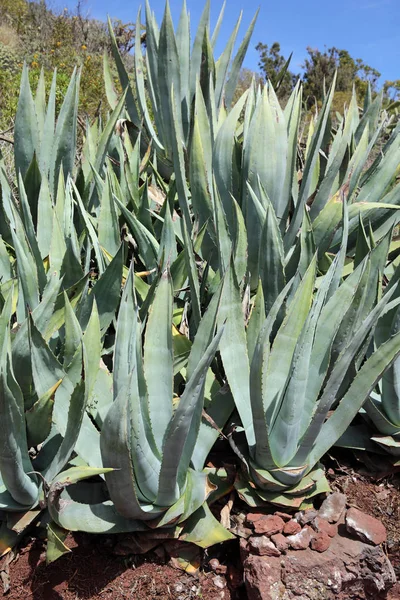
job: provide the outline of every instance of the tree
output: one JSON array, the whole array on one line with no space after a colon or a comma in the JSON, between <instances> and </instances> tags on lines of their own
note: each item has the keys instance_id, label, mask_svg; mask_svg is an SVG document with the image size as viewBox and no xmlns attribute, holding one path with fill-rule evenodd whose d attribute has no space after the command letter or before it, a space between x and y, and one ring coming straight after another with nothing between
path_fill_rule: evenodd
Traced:
<instances>
[{"instance_id":1,"label":"tree","mask_svg":"<svg viewBox=\"0 0 400 600\"><path fill-rule=\"evenodd\" d=\"M400 100L400 79L396 80L388 80L384 82L383 88L385 99L389 102L395 102Z\"/></svg>"},{"instance_id":2,"label":"tree","mask_svg":"<svg viewBox=\"0 0 400 600\"><path fill-rule=\"evenodd\" d=\"M254 78L255 86L263 86L264 81L261 75L251 70L243 67L240 71L236 89L234 94L233 101L234 104L250 86Z\"/></svg>"},{"instance_id":3,"label":"tree","mask_svg":"<svg viewBox=\"0 0 400 600\"><path fill-rule=\"evenodd\" d=\"M271 47L261 42L257 44L256 49L260 55L259 66L265 78L271 82L275 90L279 81L279 77L286 64L287 60L284 56L280 54L281 50L279 42L274 42ZM297 77L291 72L287 70L279 86L278 95L281 98L286 98L290 95Z\"/></svg>"},{"instance_id":4,"label":"tree","mask_svg":"<svg viewBox=\"0 0 400 600\"><path fill-rule=\"evenodd\" d=\"M323 96L323 86L329 87L332 82L335 73L337 71L336 92L351 94L354 85L361 99L365 94L369 82L373 90L376 89L377 81L381 74L375 69L366 64L360 59L354 59L347 50L339 49L335 47L329 48L323 52L317 49L307 47L308 56L305 60L302 66L304 70L303 78L305 91L305 95L317 100L321 100Z\"/></svg>"}]
</instances>

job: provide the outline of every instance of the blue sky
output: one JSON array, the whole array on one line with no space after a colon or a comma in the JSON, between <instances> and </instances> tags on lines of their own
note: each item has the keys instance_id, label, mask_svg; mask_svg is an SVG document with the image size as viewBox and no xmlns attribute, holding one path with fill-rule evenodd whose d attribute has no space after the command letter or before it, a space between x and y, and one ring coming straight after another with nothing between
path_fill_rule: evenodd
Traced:
<instances>
[{"instance_id":1,"label":"blue sky","mask_svg":"<svg viewBox=\"0 0 400 600\"><path fill-rule=\"evenodd\" d=\"M354 58L359 58L382 73L382 81L388 79L400 79L400 0L335 0L331 3L323 0L227 0L224 21L220 33L220 44L217 50L221 50L231 31L241 10L243 14L241 30L242 35L259 5L260 12L246 60L244 65L257 71L258 54L254 48L259 41L269 44L275 41L280 41L282 53L287 56L293 51L292 71L299 72L308 46L323 50L325 45L347 49ZM108 14L124 21L135 21L140 2L121 0L86 0L85 6L91 16L104 20ZM187 6L191 16L192 30L197 25L205 0L187 0ZM150 0L150 4L160 23L165 5L164 0ZM211 0L211 13L212 25L216 22L223 0ZM169 0L175 23L178 19L182 0ZM63 5L72 8L75 4L75 0L69 0Z\"/></svg>"}]
</instances>

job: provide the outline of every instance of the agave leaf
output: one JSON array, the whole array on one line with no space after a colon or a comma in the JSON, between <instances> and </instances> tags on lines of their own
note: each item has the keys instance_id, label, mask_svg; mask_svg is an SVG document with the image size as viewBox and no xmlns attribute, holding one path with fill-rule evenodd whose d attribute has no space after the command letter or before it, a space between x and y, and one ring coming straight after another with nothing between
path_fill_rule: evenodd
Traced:
<instances>
[{"instance_id":1,"label":"agave leaf","mask_svg":"<svg viewBox=\"0 0 400 600\"><path fill-rule=\"evenodd\" d=\"M283 241L279 230L279 226L274 209L271 202L267 208L264 225L262 230L260 247L259 252L259 275L261 279L265 304L265 311L267 315L277 297L285 285L285 278L283 248Z\"/></svg>"},{"instance_id":2,"label":"agave leaf","mask_svg":"<svg viewBox=\"0 0 400 600\"><path fill-rule=\"evenodd\" d=\"M201 420L204 396L204 385L207 371L213 359L224 329L220 329L210 344L193 372L191 377L186 384L184 392L168 426L163 447L163 456L160 474L159 487L157 503L164 505L171 504L183 491L191 458L196 442Z\"/></svg>"},{"instance_id":3,"label":"agave leaf","mask_svg":"<svg viewBox=\"0 0 400 600\"><path fill-rule=\"evenodd\" d=\"M339 357L326 384L322 395L315 407L314 413L307 430L302 439L294 464L304 464L305 460L310 461L309 456L313 457L319 450L315 450L315 440L321 440L321 432L324 426L324 421L340 387L349 365L370 331L375 325L380 316L384 311L387 303L390 299L391 295L390 291L377 305L370 313L355 333L349 344ZM346 407L346 425L337 437L338 439L364 402L370 391L364 397L358 396L357 402ZM343 406L344 398L349 397L348 395L361 371L361 369L352 382L349 389L338 406ZM369 363L373 366L380 355L376 352L371 356L376 358ZM347 413L354 416L347 422ZM353 415L353 407L354 405L358 406ZM372 371L370 376L374 376L376 372ZM384 369L383 368L377 380L380 378ZM370 359L362 366L364 368ZM398 299L393 302L398 304ZM333 413L336 415L337 408ZM334 444L333 440L329 447ZM318 456L317 461L323 453ZM322 442L317 446L319 448ZM335 423L336 419L332 422Z\"/></svg>"},{"instance_id":4,"label":"agave leaf","mask_svg":"<svg viewBox=\"0 0 400 600\"><path fill-rule=\"evenodd\" d=\"M275 337L268 362L268 367L263 376L263 387L264 407L267 417L267 422L274 423L280 408L285 385L296 344L308 314L311 304L313 288L315 280L316 257L314 257L288 308L287 313Z\"/></svg>"},{"instance_id":5,"label":"agave leaf","mask_svg":"<svg viewBox=\"0 0 400 600\"><path fill-rule=\"evenodd\" d=\"M287 124L288 134L288 149L286 175L283 196L284 202L286 198L287 207L289 207L292 197L295 205L297 204L298 192L296 164L297 156L297 148L301 116L302 98L302 88L299 81L295 87L287 104L284 110L285 119ZM281 230L283 233L284 220L281 220Z\"/></svg>"},{"instance_id":6,"label":"agave leaf","mask_svg":"<svg viewBox=\"0 0 400 600\"><path fill-rule=\"evenodd\" d=\"M261 99L256 106L249 128L244 157L244 174L253 190L257 191L260 181L275 210L279 222L286 211L287 201L283 197L283 188L285 180L286 170L287 140L287 131L285 119L271 86L265 86ZM260 153L259 148L266 147L266 152ZM251 214L247 214L247 219L251 219Z\"/></svg>"},{"instance_id":7,"label":"agave leaf","mask_svg":"<svg viewBox=\"0 0 400 600\"><path fill-rule=\"evenodd\" d=\"M55 393L61 383L60 379L45 395L38 399L35 403L29 410L25 411L26 426L28 442L29 447L35 447L42 443L50 434L52 423L52 417Z\"/></svg>"},{"instance_id":8,"label":"agave leaf","mask_svg":"<svg viewBox=\"0 0 400 600\"><path fill-rule=\"evenodd\" d=\"M77 372L76 363L81 360L81 347L76 352L75 359L67 372L64 371L35 325L31 316L29 320L32 373L35 390L38 397L42 396L61 379L62 381L56 392L53 410L53 422L57 431L66 439L62 449L62 456L60 453L51 459L62 462L64 454L71 454L73 448L89 465L100 464L99 433L84 410L76 408L80 402L87 402L83 393L74 392L74 385L69 376L70 368ZM73 403L77 414L70 413L73 392L75 395ZM72 446L70 449L70 439L76 436L76 440L72 442ZM73 424L75 419L79 419L79 426ZM54 467L54 475L59 471ZM78 369L78 382L81 371Z\"/></svg>"},{"instance_id":9,"label":"agave leaf","mask_svg":"<svg viewBox=\"0 0 400 600\"><path fill-rule=\"evenodd\" d=\"M290 368L290 377L283 395L282 403L270 432L270 445L275 464L280 467L287 466L297 451L305 405L307 384L309 369L315 335L334 272L332 269L332 275L325 277L322 284L317 293L312 306L305 322L293 354L292 362Z\"/></svg>"},{"instance_id":10,"label":"agave leaf","mask_svg":"<svg viewBox=\"0 0 400 600\"><path fill-rule=\"evenodd\" d=\"M12 550L13 547L16 546L18 539L18 534L7 527L7 523L3 520L0 527L0 557L2 557ZM0 505L1 507L1 500Z\"/></svg>"},{"instance_id":11,"label":"agave leaf","mask_svg":"<svg viewBox=\"0 0 400 600\"><path fill-rule=\"evenodd\" d=\"M197 268L194 255L192 242L188 233L185 222L183 222L184 244L184 250L186 266L186 269L189 281L191 291L192 303L192 307L195 329L196 331L201 320L200 297L200 289Z\"/></svg>"},{"instance_id":12,"label":"agave leaf","mask_svg":"<svg viewBox=\"0 0 400 600\"><path fill-rule=\"evenodd\" d=\"M35 260L38 277L39 291L42 292L46 284L46 276L33 223L33 221L24 185L20 176L19 183L19 190L21 213L22 220L25 228L25 233L33 256ZM19 218L15 216L17 222L19 223Z\"/></svg>"},{"instance_id":13,"label":"agave leaf","mask_svg":"<svg viewBox=\"0 0 400 600\"><path fill-rule=\"evenodd\" d=\"M317 123L307 156L304 168L302 182L300 188L299 195L294 214L287 232L284 239L284 245L287 252L292 246L300 226L304 207L309 197L312 183L314 170L319 158L319 153L325 134L326 129L329 121L330 109L332 103L336 81L336 73L329 92L326 97L320 114Z\"/></svg>"},{"instance_id":14,"label":"agave leaf","mask_svg":"<svg viewBox=\"0 0 400 600\"><path fill-rule=\"evenodd\" d=\"M65 545L64 542L69 532L65 529L61 528L53 522L47 525L47 537L46 560L47 565L56 560L62 556L71 552L70 548Z\"/></svg>"},{"instance_id":15,"label":"agave leaf","mask_svg":"<svg viewBox=\"0 0 400 600\"><path fill-rule=\"evenodd\" d=\"M26 201L32 216L32 221L36 226L37 220L37 205L41 181L41 174L38 165L37 157L35 152L30 165L24 179L20 175L18 181L18 186L21 187L20 180L23 181L25 190L27 195Z\"/></svg>"},{"instance_id":16,"label":"agave leaf","mask_svg":"<svg viewBox=\"0 0 400 600\"><path fill-rule=\"evenodd\" d=\"M193 543L203 548L207 548L215 544L234 539L235 536L226 530L216 519L211 512L207 504L205 502L185 523L180 539L184 541Z\"/></svg>"},{"instance_id":17,"label":"agave leaf","mask_svg":"<svg viewBox=\"0 0 400 600\"><path fill-rule=\"evenodd\" d=\"M369 84L367 93L365 97L364 112L362 119L360 121L355 134L355 140L357 144L366 130L369 130L369 138L372 139L377 128L379 118L381 111L383 97L382 93L378 93L373 101L372 99L370 86Z\"/></svg>"},{"instance_id":18,"label":"agave leaf","mask_svg":"<svg viewBox=\"0 0 400 600\"><path fill-rule=\"evenodd\" d=\"M249 95L245 92L238 101L229 113L223 124L219 129L215 141L213 153L213 165L215 180L219 191L231 234L235 234L235 212L232 203L232 195L238 198L238 191L234 186L234 178L233 180L234 169L235 135L238 121L248 96Z\"/></svg>"},{"instance_id":19,"label":"agave leaf","mask_svg":"<svg viewBox=\"0 0 400 600\"><path fill-rule=\"evenodd\" d=\"M400 353L400 333L397 333L391 338L377 349L364 364L358 372L340 403L331 416L321 427L309 456L309 465L315 464L319 459L335 442L342 435L358 412L364 402L379 380L386 369L390 366Z\"/></svg>"},{"instance_id":20,"label":"agave leaf","mask_svg":"<svg viewBox=\"0 0 400 600\"><path fill-rule=\"evenodd\" d=\"M122 203L119 199L114 196L114 200L121 211L122 214L125 219L128 226L138 244L139 250L139 255L143 263L149 271L150 270L157 267L157 259L159 252L159 245L157 241L154 237L126 207Z\"/></svg>"},{"instance_id":21,"label":"agave leaf","mask_svg":"<svg viewBox=\"0 0 400 600\"><path fill-rule=\"evenodd\" d=\"M21 80L21 85L15 121L14 138L14 147L15 167L17 175L21 174L23 179L31 163L35 151L38 147L39 139L39 131L35 107L29 83L27 64L24 63Z\"/></svg>"},{"instance_id":22,"label":"agave leaf","mask_svg":"<svg viewBox=\"0 0 400 600\"><path fill-rule=\"evenodd\" d=\"M150 526L159 528L176 523L182 523L194 513L206 500L210 493L215 487L209 482L206 472L199 472L189 469L187 472L187 478L184 492L180 497L175 504L164 513L161 518L149 523Z\"/></svg>"},{"instance_id":23,"label":"agave leaf","mask_svg":"<svg viewBox=\"0 0 400 600\"><path fill-rule=\"evenodd\" d=\"M51 517L59 527L71 531L85 531L91 533L114 533L132 531L138 531L146 529L145 525L135 520L128 520L118 514L111 502L107 501L96 504L84 504L73 500L62 491L68 486L75 484L85 479L99 475L110 473L111 469L86 467L72 467L56 476L51 485L48 496L48 509Z\"/></svg>"},{"instance_id":24,"label":"agave leaf","mask_svg":"<svg viewBox=\"0 0 400 600\"><path fill-rule=\"evenodd\" d=\"M52 235L53 215L53 209L48 179L43 175L42 177L40 191L38 201L37 241L42 259L43 259L49 255Z\"/></svg>"},{"instance_id":25,"label":"agave leaf","mask_svg":"<svg viewBox=\"0 0 400 600\"><path fill-rule=\"evenodd\" d=\"M90 398L96 381L99 368L102 350L100 321L96 299L94 299L90 318L83 336L83 342L86 353L85 382L87 389L88 398Z\"/></svg>"},{"instance_id":26,"label":"agave leaf","mask_svg":"<svg viewBox=\"0 0 400 600\"><path fill-rule=\"evenodd\" d=\"M50 163L53 157L52 153L53 149L55 126L55 116L56 94L56 83L57 72L54 70L48 101L46 113L43 128L42 139L38 159L41 175L47 178L50 170Z\"/></svg>"},{"instance_id":27,"label":"agave leaf","mask_svg":"<svg viewBox=\"0 0 400 600\"><path fill-rule=\"evenodd\" d=\"M353 115L358 113L357 99L354 91L346 117L341 127L336 134L329 155L326 171L320 185L316 196L313 201L310 212L311 218L313 221L325 205L331 193L336 178L342 165L344 157L350 143L351 137L354 133L353 120Z\"/></svg>"},{"instance_id":28,"label":"agave leaf","mask_svg":"<svg viewBox=\"0 0 400 600\"><path fill-rule=\"evenodd\" d=\"M56 190L60 168L62 166L63 172L68 176L73 174L76 146L77 124L78 98L79 81L80 75L74 70L58 117L54 135L52 150L52 160L50 164L50 172L49 179L51 189Z\"/></svg>"},{"instance_id":29,"label":"agave leaf","mask_svg":"<svg viewBox=\"0 0 400 600\"><path fill-rule=\"evenodd\" d=\"M225 104L228 108L231 106L233 98L237 85L239 75L251 38L256 22L258 16L259 8L255 14L248 28L241 44L232 62L228 80L225 87Z\"/></svg>"},{"instance_id":30,"label":"agave leaf","mask_svg":"<svg viewBox=\"0 0 400 600\"><path fill-rule=\"evenodd\" d=\"M11 229L12 238L17 260L17 271L19 283L19 300L23 301L24 311L24 316L26 316L27 311L35 309L39 302L39 292L38 279L35 259L28 244L25 233L18 228L17 232ZM18 320L23 321L22 315L18 315Z\"/></svg>"},{"instance_id":31,"label":"agave leaf","mask_svg":"<svg viewBox=\"0 0 400 600\"><path fill-rule=\"evenodd\" d=\"M203 43L205 32L209 26L210 6L210 0L206 0L199 22L194 41L192 51L190 62L190 90L191 94L190 99L190 104L196 92L196 83L200 73L202 59Z\"/></svg>"},{"instance_id":32,"label":"agave leaf","mask_svg":"<svg viewBox=\"0 0 400 600\"><path fill-rule=\"evenodd\" d=\"M0 468L2 480L6 489L11 495L14 500L24 506L30 506L36 503L38 496L38 487L34 479L26 474L33 470L28 452L24 414L24 400L20 389L14 376L11 364L9 352L10 339L9 324L11 305L11 295L9 295L0 316L0 339L2 344L0 358L0 414L2 449L0 457Z\"/></svg>"},{"instance_id":33,"label":"agave leaf","mask_svg":"<svg viewBox=\"0 0 400 600\"><path fill-rule=\"evenodd\" d=\"M267 421L266 420L264 400L263 377L265 372L268 367L268 363L270 355L270 339L272 331L283 302L293 282L289 282L278 296L259 331L259 335L254 339L255 343L251 362L250 373L250 393L252 417L255 439L255 450L250 447L250 453L255 452L255 458L257 463L267 468L274 464L270 448Z\"/></svg>"},{"instance_id":34,"label":"agave leaf","mask_svg":"<svg viewBox=\"0 0 400 600\"><path fill-rule=\"evenodd\" d=\"M135 69L137 93L140 109L144 117L146 128L155 144L159 149L163 149L163 145L159 139L153 126L147 105L144 76L143 74L144 70L144 66L141 45L141 38L138 34L135 38ZM136 31L141 32L141 18L140 20L141 10L139 9L136 22Z\"/></svg>"},{"instance_id":35,"label":"agave leaf","mask_svg":"<svg viewBox=\"0 0 400 600\"><path fill-rule=\"evenodd\" d=\"M361 188L360 192L357 198L357 203L374 201L381 196L391 182L396 172L399 160L400 152L400 141L397 136L384 155L375 170Z\"/></svg>"},{"instance_id":36,"label":"agave leaf","mask_svg":"<svg viewBox=\"0 0 400 600\"><path fill-rule=\"evenodd\" d=\"M179 204L188 230L191 233L192 223L189 208L188 190L186 181L185 164L182 141L181 138L182 137L179 120L180 116L176 104L176 95L175 88L172 86L170 90L170 95L171 115L170 115L172 131L171 132L171 141L172 153Z\"/></svg>"},{"instance_id":37,"label":"agave leaf","mask_svg":"<svg viewBox=\"0 0 400 600\"><path fill-rule=\"evenodd\" d=\"M119 250L96 283L89 297L89 301L86 312L80 318L81 325L84 329L92 311L93 301L96 300L98 313L100 322L100 328L103 335L113 320L119 302L121 287L123 267L123 257L124 249L122 243Z\"/></svg>"},{"instance_id":38,"label":"agave leaf","mask_svg":"<svg viewBox=\"0 0 400 600\"><path fill-rule=\"evenodd\" d=\"M129 77L120 55L118 47L112 27L110 18L108 18L108 27L111 43L111 49L116 65L122 89L125 90L127 110L131 121L139 128L141 124L141 121L131 87Z\"/></svg>"},{"instance_id":39,"label":"agave leaf","mask_svg":"<svg viewBox=\"0 0 400 600\"><path fill-rule=\"evenodd\" d=\"M0 235L0 280L4 283L10 280L13 276L12 263L11 265L10 257L7 251L7 247Z\"/></svg>"},{"instance_id":40,"label":"agave leaf","mask_svg":"<svg viewBox=\"0 0 400 600\"><path fill-rule=\"evenodd\" d=\"M398 434L400 430L400 426L390 421L387 414L386 414L384 402L375 399L370 397L367 398L363 407L367 414L370 418L375 428L382 434L391 436ZM389 367L388 371L389 370L393 367Z\"/></svg>"},{"instance_id":41,"label":"agave leaf","mask_svg":"<svg viewBox=\"0 0 400 600\"><path fill-rule=\"evenodd\" d=\"M223 99L223 94L231 58L234 46L242 18L242 11L230 36L220 57L216 63L216 72L215 95L217 108L219 108Z\"/></svg>"},{"instance_id":42,"label":"agave leaf","mask_svg":"<svg viewBox=\"0 0 400 600\"><path fill-rule=\"evenodd\" d=\"M176 42L170 10L168 1L167 1L160 31L158 54L158 84L160 92L160 104L159 109L162 115L163 133L163 141L168 155L173 154L173 138L177 136L177 143L180 144L183 140L182 118L180 105L178 109L178 102L181 97L180 71L179 66L180 65ZM174 112L176 116L176 128L174 127L172 116ZM174 89L174 95L171 95L171 89Z\"/></svg>"},{"instance_id":43,"label":"agave leaf","mask_svg":"<svg viewBox=\"0 0 400 600\"><path fill-rule=\"evenodd\" d=\"M260 280L251 310L246 332L247 334L247 341L249 360L251 365L258 337L266 317L264 300L261 282Z\"/></svg>"},{"instance_id":44,"label":"agave leaf","mask_svg":"<svg viewBox=\"0 0 400 600\"><path fill-rule=\"evenodd\" d=\"M111 465L119 471L110 471L106 476L107 487L114 504L119 513L126 518L137 518L141 520L149 520L162 514L163 509L149 503L154 501L157 492L160 463L147 440L138 387L134 379L133 372L126 388L122 388L120 393L110 408L105 419L101 434L101 452L104 465ZM140 504L140 498L145 502L147 493L147 500L146 505Z\"/></svg>"},{"instance_id":45,"label":"agave leaf","mask_svg":"<svg viewBox=\"0 0 400 600\"><path fill-rule=\"evenodd\" d=\"M173 377L172 324L172 287L169 273L165 271L162 276L155 295L153 303L150 309L146 331L144 347L144 371L148 390L150 418L152 425L157 446L161 453L166 431L172 415ZM154 377L154 373L158 373L158 377Z\"/></svg>"},{"instance_id":46,"label":"agave leaf","mask_svg":"<svg viewBox=\"0 0 400 600\"><path fill-rule=\"evenodd\" d=\"M100 211L98 223L98 239L101 246L113 256L116 254L120 245L120 231L116 209L112 196L110 176L107 175L101 199L100 207Z\"/></svg>"},{"instance_id":47,"label":"agave leaf","mask_svg":"<svg viewBox=\"0 0 400 600\"><path fill-rule=\"evenodd\" d=\"M97 267L101 275L104 270L104 263L100 245L94 228L80 196L79 192L76 187L72 181L72 186L74 190L76 200L78 205L79 211L81 215L88 233L89 237L95 253L97 263Z\"/></svg>"},{"instance_id":48,"label":"agave leaf","mask_svg":"<svg viewBox=\"0 0 400 600\"><path fill-rule=\"evenodd\" d=\"M166 201L164 221L161 236L159 252L158 261L162 270L169 268L172 263L176 260L177 256L176 240L170 208L168 203Z\"/></svg>"},{"instance_id":49,"label":"agave leaf","mask_svg":"<svg viewBox=\"0 0 400 600\"><path fill-rule=\"evenodd\" d=\"M211 398L206 408L203 412L203 416L197 438L197 442L192 454L192 464L195 469L202 469L215 442L220 435L234 409L235 405L231 391L225 386L213 385L210 392Z\"/></svg>"},{"instance_id":50,"label":"agave leaf","mask_svg":"<svg viewBox=\"0 0 400 600\"><path fill-rule=\"evenodd\" d=\"M108 102L112 109L114 109L118 103L118 95L115 89L112 75L109 60L107 51L105 51L103 57L103 74L107 99Z\"/></svg>"}]
</instances>

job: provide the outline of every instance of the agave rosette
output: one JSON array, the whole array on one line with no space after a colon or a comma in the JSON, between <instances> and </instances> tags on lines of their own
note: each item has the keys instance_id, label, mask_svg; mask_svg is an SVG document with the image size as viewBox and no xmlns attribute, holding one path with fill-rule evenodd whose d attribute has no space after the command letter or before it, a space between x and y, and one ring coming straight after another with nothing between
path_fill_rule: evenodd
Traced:
<instances>
[{"instance_id":1,"label":"agave rosette","mask_svg":"<svg viewBox=\"0 0 400 600\"><path fill-rule=\"evenodd\" d=\"M383 373L398 355L400 338L397 333L365 359L376 324L381 316L399 304L397 299L391 300L395 287L376 304L376 297L368 291L377 287L384 269L390 240L390 233L367 255L347 278L341 280L347 242L347 225L340 250L325 275L317 277L317 254L313 258L292 295L293 282L289 282L279 294L271 308L266 315L262 287L260 283L246 330L243 320L240 292L232 266L223 286L220 319L227 318L226 330L219 349L242 425L232 437L232 444L243 464L242 474L237 484L240 494L253 506L260 502L272 502L280 505L298 507L311 496L327 489L323 469L319 468L318 461L346 430ZM283 300L288 297L286 314L282 314Z\"/></svg>"}]
</instances>

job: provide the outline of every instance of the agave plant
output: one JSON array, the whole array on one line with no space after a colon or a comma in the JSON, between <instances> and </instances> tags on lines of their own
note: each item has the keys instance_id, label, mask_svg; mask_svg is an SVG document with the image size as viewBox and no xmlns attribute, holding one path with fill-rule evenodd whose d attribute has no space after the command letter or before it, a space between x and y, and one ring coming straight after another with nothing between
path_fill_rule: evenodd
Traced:
<instances>
[{"instance_id":1,"label":"agave plant","mask_svg":"<svg viewBox=\"0 0 400 600\"><path fill-rule=\"evenodd\" d=\"M242 474L236 486L241 496L253 506L265 502L294 507L305 506L308 498L328 488L323 471L317 462L344 432L384 372L400 353L399 333L390 338L365 360L373 332L380 317L398 305L398 299L392 300L395 286L374 306L376 297L369 290L377 288L385 263L390 238L388 234L342 283L341 276L347 239L343 239L340 253L336 256L326 274L316 278L316 253L287 304L286 316L280 318L283 300L290 292L293 281L289 282L280 293L266 316L261 282L246 331L243 323L241 298L233 267L225 283L221 301L220 318L227 318L225 334L221 342L221 356L242 425L232 437L232 444L243 464Z\"/></svg>"},{"instance_id":2,"label":"agave plant","mask_svg":"<svg viewBox=\"0 0 400 600\"><path fill-rule=\"evenodd\" d=\"M227 396L223 403L223 392L217 382L207 384L209 369L222 334L222 330L213 338L218 306L217 298L204 316L190 351L183 393L177 396L181 386L174 385L174 360L171 323L172 319L173 298L170 274L165 270L158 284L147 320L142 357L142 327L135 295L133 272L131 268L126 282L118 318L113 362L112 389L113 398L107 407L101 429L101 451L107 487L102 500L92 504L83 498L78 503L65 487L78 480L65 481L62 474L56 484L50 487L49 510L52 517L61 528L96 532L135 531L153 527L175 527L176 535L205 547L231 537L212 516L206 503L208 497L216 487L203 469L206 457L218 434L218 425L223 426L232 410L232 403ZM205 388L209 397L206 407L217 425L216 430L206 421L202 422Z\"/></svg>"},{"instance_id":3,"label":"agave plant","mask_svg":"<svg viewBox=\"0 0 400 600\"><path fill-rule=\"evenodd\" d=\"M369 450L373 449L368 443L368 437L365 441L365 434L377 444L376 450L382 449L394 457L395 462L400 454L400 401L398 385L399 360L397 359L386 371L382 378L367 399L363 407L368 429L354 426L351 433L357 433L351 443L348 435L341 440L341 444L349 447L355 447L358 438L358 447L364 448L366 444ZM380 319L376 328L374 339L377 349L379 347L398 333L399 309L395 306ZM399 298L398 283L400 271L397 266L389 283L385 288L384 297L388 294L393 294L392 298Z\"/></svg>"}]
</instances>

